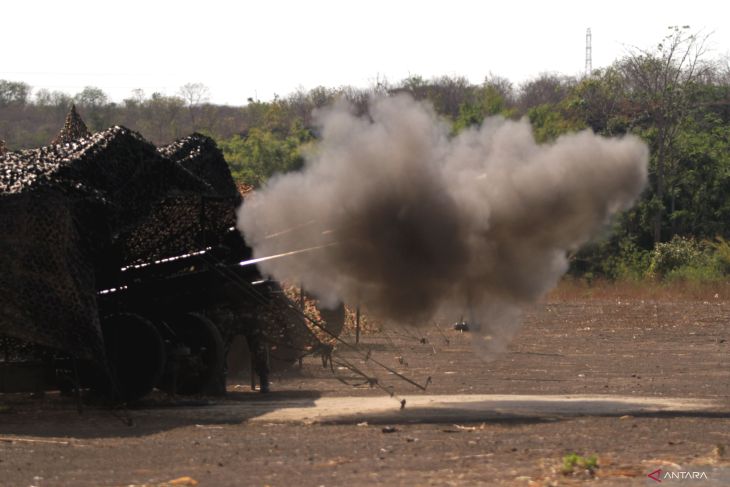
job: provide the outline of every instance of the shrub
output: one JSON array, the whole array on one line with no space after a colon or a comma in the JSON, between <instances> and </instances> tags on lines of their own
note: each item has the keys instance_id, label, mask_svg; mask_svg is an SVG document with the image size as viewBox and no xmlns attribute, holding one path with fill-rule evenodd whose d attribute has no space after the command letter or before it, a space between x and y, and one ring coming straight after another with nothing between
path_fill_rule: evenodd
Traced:
<instances>
[{"instance_id":1,"label":"shrub","mask_svg":"<svg viewBox=\"0 0 730 487\"><path fill-rule=\"evenodd\" d=\"M584 457L575 453L563 456L563 462L562 471L563 475L569 475L574 474L582 470L592 476L599 467L597 458L594 454L588 457Z\"/></svg>"},{"instance_id":2,"label":"shrub","mask_svg":"<svg viewBox=\"0 0 730 487\"><path fill-rule=\"evenodd\" d=\"M717 237L715 242L709 243L714 252L715 262L718 269L724 276L730 274L730 244L722 237Z\"/></svg>"},{"instance_id":3,"label":"shrub","mask_svg":"<svg viewBox=\"0 0 730 487\"><path fill-rule=\"evenodd\" d=\"M723 274L712 259L709 259L705 262L694 265L686 265L670 271L664 276L664 280L668 282L677 281L683 281L695 283L718 281L723 278Z\"/></svg>"},{"instance_id":4,"label":"shrub","mask_svg":"<svg viewBox=\"0 0 730 487\"><path fill-rule=\"evenodd\" d=\"M684 267L691 267L700 266L706 263L707 259L706 253L700 244L694 239L676 236L669 242L661 243L657 243L651 253L651 259L648 271L648 275L663 278L672 272Z\"/></svg>"},{"instance_id":5,"label":"shrub","mask_svg":"<svg viewBox=\"0 0 730 487\"><path fill-rule=\"evenodd\" d=\"M615 263L612 277L616 279L637 281L642 279L646 276L651 264L652 252L638 247L632 239L626 238L619 242L619 254Z\"/></svg>"}]
</instances>

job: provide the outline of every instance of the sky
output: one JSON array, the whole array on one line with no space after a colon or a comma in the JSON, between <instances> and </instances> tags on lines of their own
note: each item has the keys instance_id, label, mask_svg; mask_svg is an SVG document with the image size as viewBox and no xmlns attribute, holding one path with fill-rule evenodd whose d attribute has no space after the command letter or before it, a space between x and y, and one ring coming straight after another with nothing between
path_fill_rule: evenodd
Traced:
<instances>
[{"instance_id":1,"label":"sky","mask_svg":"<svg viewBox=\"0 0 730 487\"><path fill-rule=\"evenodd\" d=\"M709 57L724 58L730 54L730 3L704 0L682 1L611 0L602 2L572 1L507 1L315 0L201 1L133 0L115 1L93 0L5 0L0 11L0 79L28 82L35 90L43 88L75 94L88 85L102 88L112 100L120 102L135 89L173 95L186 83L202 83L209 88L211 103L244 105L249 97L263 101L319 86L336 87L347 85L365 88L382 79L394 84L409 76L463 76L478 84L490 73L508 78L516 84L546 72L580 76L585 67L586 28L592 28L593 69L605 67L634 48L652 49L667 33L669 25L689 25L691 31L709 34Z\"/></svg>"}]
</instances>

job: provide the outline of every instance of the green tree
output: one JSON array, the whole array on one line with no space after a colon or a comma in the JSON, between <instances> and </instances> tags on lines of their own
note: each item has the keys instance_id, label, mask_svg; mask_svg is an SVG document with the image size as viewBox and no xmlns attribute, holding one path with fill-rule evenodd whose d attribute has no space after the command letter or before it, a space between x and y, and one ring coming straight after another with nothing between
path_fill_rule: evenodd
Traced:
<instances>
[{"instance_id":1,"label":"green tree","mask_svg":"<svg viewBox=\"0 0 730 487\"><path fill-rule=\"evenodd\" d=\"M530 108L528 112L528 117L532 125L535 138L540 143L551 141L564 134L581 130L587 127L582 120L571 117L569 112L565 107L565 103L555 104L546 103Z\"/></svg>"},{"instance_id":2,"label":"green tree","mask_svg":"<svg viewBox=\"0 0 730 487\"><path fill-rule=\"evenodd\" d=\"M454 132L458 132L464 128L474 125L479 125L487 116L501 115L508 117L513 116L513 111L507 107L507 102L497 86L486 84L476 90L472 98L462 103L459 110L459 114L454 123Z\"/></svg>"},{"instance_id":3,"label":"green tree","mask_svg":"<svg viewBox=\"0 0 730 487\"><path fill-rule=\"evenodd\" d=\"M572 89L567 101L567 106L574 117L581 120L596 133L608 136L613 136L625 134L629 128L631 107L628 103L621 74L615 67L610 67L604 70L595 70L593 76L583 79Z\"/></svg>"},{"instance_id":4,"label":"green tree","mask_svg":"<svg viewBox=\"0 0 730 487\"><path fill-rule=\"evenodd\" d=\"M730 208L730 129L730 123L718 112L705 104L691 116L684 119L677 130L673 147L673 163L667 175L667 181L669 205L667 211L671 234L690 235L700 238L712 238L718 235L729 236ZM707 87L704 91L724 92L727 97L728 87ZM703 99L708 100L708 94L703 94Z\"/></svg>"},{"instance_id":5,"label":"green tree","mask_svg":"<svg viewBox=\"0 0 730 487\"><path fill-rule=\"evenodd\" d=\"M301 152L303 145L312 138L308 130L301 129L286 137L282 137L270 131L254 128L249 130L245 137L235 136L226 140L219 140L218 144L230 166L235 179L258 187L276 173L283 173L300 169L304 161Z\"/></svg>"},{"instance_id":6,"label":"green tree","mask_svg":"<svg viewBox=\"0 0 730 487\"><path fill-rule=\"evenodd\" d=\"M663 219L666 214L667 178L668 167L676 162L675 143L680 124L691 108L689 95L693 86L700 81L710 68L703 61L705 39L687 32L689 26L680 27L672 26L669 33L653 51L637 50L618 62L617 67L622 73L630 102L640 110L637 114L637 123L645 129L643 135L650 142L652 158L653 195L656 200L652 206L654 213L652 217L653 238L656 243L662 241L662 227Z\"/></svg>"}]
</instances>

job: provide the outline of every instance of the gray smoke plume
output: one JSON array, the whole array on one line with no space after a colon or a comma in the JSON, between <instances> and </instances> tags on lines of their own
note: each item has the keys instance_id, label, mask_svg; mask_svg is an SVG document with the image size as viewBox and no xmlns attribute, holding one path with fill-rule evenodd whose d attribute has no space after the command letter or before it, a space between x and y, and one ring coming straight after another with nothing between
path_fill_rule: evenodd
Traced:
<instances>
[{"instance_id":1,"label":"gray smoke plume","mask_svg":"<svg viewBox=\"0 0 730 487\"><path fill-rule=\"evenodd\" d=\"M317 113L322 138L307 156L304 171L275 177L240 209L238 225L257 258L309 247L323 248L261 263L262 271L278 279L304 283L305 288L326 300L360 304L384 318L413 324L426 323L439 312L447 311L479 323L490 348L502 346L515 330L519 307L533 303L553 287L567 268L566 252L578 248L603 228L613 214L630 206L642 191L647 179L648 148L637 137L602 138L589 131L563 136L552 144L536 145L529 122L489 118L482 125L453 136L431 107L403 95L372 100L368 117L356 117L345 103Z\"/></svg>"}]
</instances>

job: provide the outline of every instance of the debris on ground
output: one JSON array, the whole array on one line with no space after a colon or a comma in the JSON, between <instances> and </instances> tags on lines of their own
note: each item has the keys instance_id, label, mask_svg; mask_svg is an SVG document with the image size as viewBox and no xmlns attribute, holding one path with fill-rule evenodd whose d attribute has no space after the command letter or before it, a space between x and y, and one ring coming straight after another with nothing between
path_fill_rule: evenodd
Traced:
<instances>
[{"instance_id":1,"label":"debris on ground","mask_svg":"<svg viewBox=\"0 0 730 487\"><path fill-rule=\"evenodd\" d=\"M126 487L189 487L193 487L199 485L198 481L188 476L185 476L177 478L165 482L152 484L130 484L123 487Z\"/></svg>"},{"instance_id":2,"label":"debris on ground","mask_svg":"<svg viewBox=\"0 0 730 487\"><path fill-rule=\"evenodd\" d=\"M466 332L470 331L470 327L468 323L462 320L460 320L453 325L454 330L462 332Z\"/></svg>"}]
</instances>

